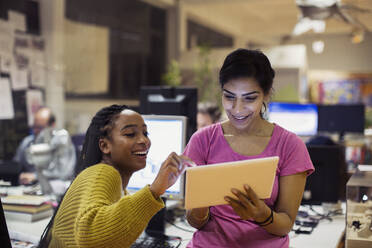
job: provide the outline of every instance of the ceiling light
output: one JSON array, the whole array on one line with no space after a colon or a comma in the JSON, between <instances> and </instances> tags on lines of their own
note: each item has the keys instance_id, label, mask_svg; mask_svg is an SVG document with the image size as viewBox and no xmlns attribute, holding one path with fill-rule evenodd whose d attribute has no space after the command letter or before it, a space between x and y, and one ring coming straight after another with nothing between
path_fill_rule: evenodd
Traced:
<instances>
[{"instance_id":1,"label":"ceiling light","mask_svg":"<svg viewBox=\"0 0 372 248\"><path fill-rule=\"evenodd\" d=\"M313 52L319 54L323 52L324 48L324 42L321 40L317 40L319 41L314 41L312 44L312 48Z\"/></svg>"},{"instance_id":2,"label":"ceiling light","mask_svg":"<svg viewBox=\"0 0 372 248\"><path fill-rule=\"evenodd\" d=\"M307 18L302 18L295 26L292 33L294 36L299 35L309 31L312 30L316 33L321 33L325 31L325 21L321 20L312 20L312 19L305 17Z\"/></svg>"},{"instance_id":3,"label":"ceiling light","mask_svg":"<svg viewBox=\"0 0 372 248\"><path fill-rule=\"evenodd\" d=\"M365 34L364 30L360 29L354 29L351 34L351 41L352 43L357 44L363 41L364 39L364 32Z\"/></svg>"},{"instance_id":4,"label":"ceiling light","mask_svg":"<svg viewBox=\"0 0 372 248\"><path fill-rule=\"evenodd\" d=\"M322 7L328 7L336 3L341 2L338 0L296 0L297 5L311 6Z\"/></svg>"}]
</instances>

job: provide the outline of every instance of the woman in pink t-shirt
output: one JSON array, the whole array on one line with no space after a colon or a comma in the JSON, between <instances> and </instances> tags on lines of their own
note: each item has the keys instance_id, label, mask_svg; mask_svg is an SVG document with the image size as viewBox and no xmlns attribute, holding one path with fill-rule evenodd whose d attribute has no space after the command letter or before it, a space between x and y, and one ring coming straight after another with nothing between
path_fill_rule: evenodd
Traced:
<instances>
[{"instance_id":1,"label":"woman in pink t-shirt","mask_svg":"<svg viewBox=\"0 0 372 248\"><path fill-rule=\"evenodd\" d=\"M197 165L202 165L272 156L280 156L271 198L263 200L259 199L249 185L245 185L245 191L240 191L236 189L231 190L235 197L225 197L226 205L213 206L208 208L191 209L187 211L187 219L190 225L198 229L187 247L217 248L222 247L234 248L239 247L289 247L288 234L293 226L302 197L307 176L315 170L312 164L305 145L296 135L274 124L270 123L263 118L263 113L269 100L275 73L265 55L259 51L242 49L237 49L227 56L220 71L220 81L222 92L222 103L227 115L228 120L209 126L197 131L190 140L185 150L184 154L191 158Z\"/></svg>"}]
</instances>

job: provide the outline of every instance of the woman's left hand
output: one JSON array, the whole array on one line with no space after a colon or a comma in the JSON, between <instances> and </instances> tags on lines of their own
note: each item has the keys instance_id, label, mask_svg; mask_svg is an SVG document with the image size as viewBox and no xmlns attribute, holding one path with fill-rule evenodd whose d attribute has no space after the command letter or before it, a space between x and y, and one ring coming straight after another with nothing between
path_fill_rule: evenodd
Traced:
<instances>
[{"instance_id":1,"label":"woman's left hand","mask_svg":"<svg viewBox=\"0 0 372 248\"><path fill-rule=\"evenodd\" d=\"M235 195L237 199L229 196L225 196L224 200L225 199L228 203L241 218L245 220L252 220L259 222L265 221L270 215L271 211L269 207L265 204L263 200L259 199L255 192L248 185L244 185L244 192L234 188L230 191Z\"/></svg>"}]
</instances>

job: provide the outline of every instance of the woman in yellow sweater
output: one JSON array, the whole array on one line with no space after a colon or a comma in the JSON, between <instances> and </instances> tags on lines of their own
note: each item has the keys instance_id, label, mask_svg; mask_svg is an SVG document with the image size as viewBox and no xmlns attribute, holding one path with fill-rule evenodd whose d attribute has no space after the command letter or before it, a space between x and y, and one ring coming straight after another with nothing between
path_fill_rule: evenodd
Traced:
<instances>
[{"instance_id":1,"label":"woman in yellow sweater","mask_svg":"<svg viewBox=\"0 0 372 248\"><path fill-rule=\"evenodd\" d=\"M171 153L163 163L157 176L152 184L131 195L127 193L125 189L132 174L146 166L146 156L149 150L151 143L147 135L147 128L141 115L122 105L113 105L102 109L94 116L87 131L81 157L79 161L81 168L85 168L75 179L64 196L59 207L45 231L38 247L129 247L143 231L154 214L165 206L160 197L168 187L172 186L183 171L188 160L186 157Z\"/></svg>"}]
</instances>

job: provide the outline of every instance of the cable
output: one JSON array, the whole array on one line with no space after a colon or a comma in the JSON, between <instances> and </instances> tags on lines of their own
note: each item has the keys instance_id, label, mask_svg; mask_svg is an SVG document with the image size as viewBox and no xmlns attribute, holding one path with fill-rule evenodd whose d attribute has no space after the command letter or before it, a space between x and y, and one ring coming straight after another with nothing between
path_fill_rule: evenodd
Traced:
<instances>
[{"instance_id":1,"label":"cable","mask_svg":"<svg viewBox=\"0 0 372 248\"><path fill-rule=\"evenodd\" d=\"M338 209L331 211L330 211L326 214L322 214L315 210L311 204L310 206L309 205L310 209L310 210L314 212L317 216L322 217L318 220L326 219L330 221L333 221L332 217L339 215L342 215L342 209Z\"/></svg>"},{"instance_id":2,"label":"cable","mask_svg":"<svg viewBox=\"0 0 372 248\"><path fill-rule=\"evenodd\" d=\"M190 230L179 226L175 224L171 221L170 222L167 218L166 221L166 222L183 231L190 232L191 233L196 232L194 230Z\"/></svg>"}]
</instances>

